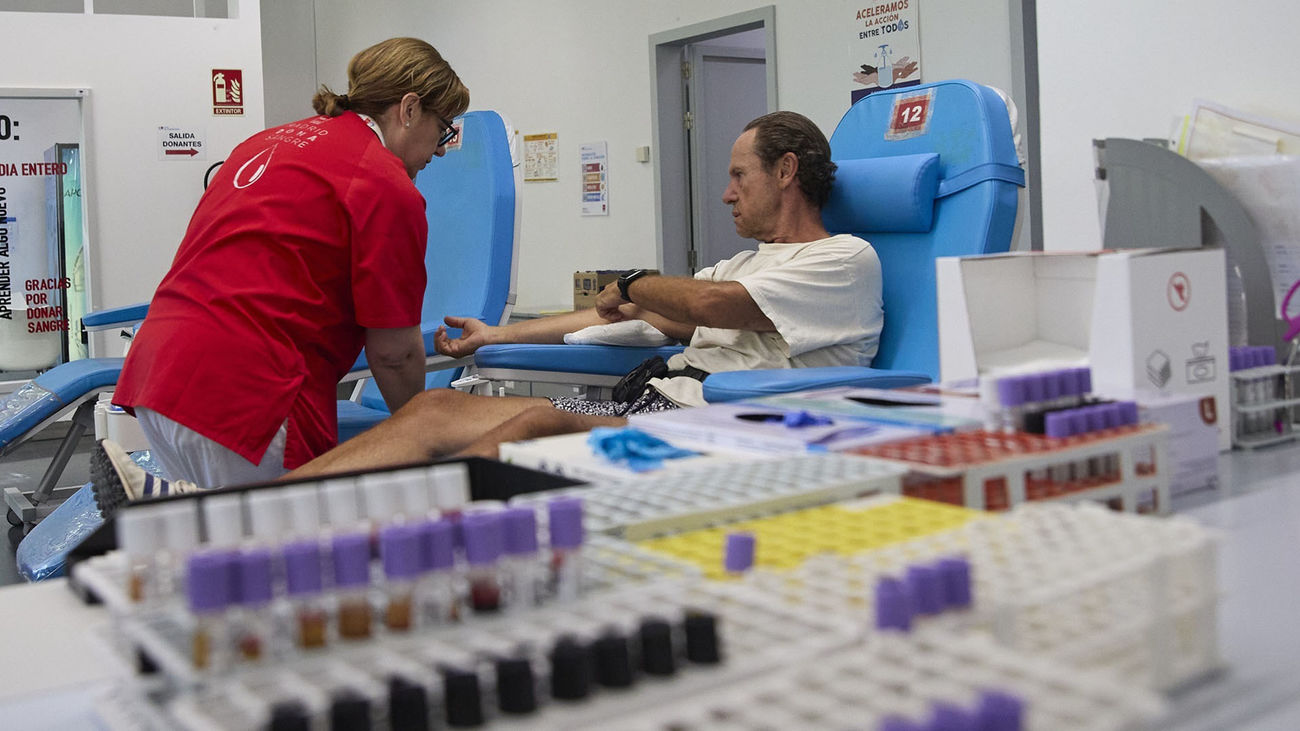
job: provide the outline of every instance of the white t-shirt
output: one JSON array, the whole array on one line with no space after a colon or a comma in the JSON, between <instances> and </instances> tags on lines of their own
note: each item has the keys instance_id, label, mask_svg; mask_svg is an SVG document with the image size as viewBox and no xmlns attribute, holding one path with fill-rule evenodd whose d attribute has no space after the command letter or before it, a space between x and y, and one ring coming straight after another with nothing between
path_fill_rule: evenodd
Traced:
<instances>
[{"instance_id":1,"label":"white t-shirt","mask_svg":"<svg viewBox=\"0 0 1300 731\"><path fill-rule=\"evenodd\" d=\"M877 255L868 243L847 233L807 243L761 243L756 251L746 251L697 273L694 278L709 281L738 281L777 328L771 332L698 327L685 351L667 361L671 370L689 365L711 373L735 370L856 365L869 366L876 352L883 321L881 267ZM693 378L653 379L650 385L681 406L703 405L702 384Z\"/></svg>"}]
</instances>

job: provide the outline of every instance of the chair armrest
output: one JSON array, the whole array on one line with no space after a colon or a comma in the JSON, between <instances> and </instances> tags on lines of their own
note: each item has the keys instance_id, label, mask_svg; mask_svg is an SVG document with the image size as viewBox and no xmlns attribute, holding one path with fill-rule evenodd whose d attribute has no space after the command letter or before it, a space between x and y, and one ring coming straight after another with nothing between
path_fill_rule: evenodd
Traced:
<instances>
[{"instance_id":1,"label":"chair armrest","mask_svg":"<svg viewBox=\"0 0 1300 731\"><path fill-rule=\"evenodd\" d=\"M703 381L704 398L710 403L721 402L808 390L850 386L888 389L929 383L932 379L925 373L909 371L898 371L849 366L835 367L753 370L713 373Z\"/></svg>"},{"instance_id":2,"label":"chair armrest","mask_svg":"<svg viewBox=\"0 0 1300 731\"><path fill-rule=\"evenodd\" d=\"M149 303L140 303L126 306L95 311L84 315L81 319L84 330L90 332L111 329L117 327L142 321L145 317L149 307Z\"/></svg>"},{"instance_id":3,"label":"chair armrest","mask_svg":"<svg viewBox=\"0 0 1300 731\"><path fill-rule=\"evenodd\" d=\"M473 363L472 355L456 359L436 354L426 355L424 369L426 373L469 366ZM340 383L352 382L370 378L374 375L369 368L363 351L347 374L340 379Z\"/></svg>"},{"instance_id":4,"label":"chair armrest","mask_svg":"<svg viewBox=\"0 0 1300 731\"><path fill-rule=\"evenodd\" d=\"M658 355L666 360L685 349L681 346L637 347L595 345L507 344L482 346L474 353L474 364L481 369L507 369L622 376L648 358Z\"/></svg>"}]
</instances>

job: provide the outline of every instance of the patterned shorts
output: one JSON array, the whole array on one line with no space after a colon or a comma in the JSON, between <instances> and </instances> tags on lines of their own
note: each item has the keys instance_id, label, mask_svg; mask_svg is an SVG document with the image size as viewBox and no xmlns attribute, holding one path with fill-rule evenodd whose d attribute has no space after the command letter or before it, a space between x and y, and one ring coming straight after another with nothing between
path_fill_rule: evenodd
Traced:
<instances>
[{"instance_id":1,"label":"patterned shorts","mask_svg":"<svg viewBox=\"0 0 1300 731\"><path fill-rule=\"evenodd\" d=\"M676 409L680 407L652 387L637 400L631 404L608 400L587 400L575 398L553 398L549 399L556 408L563 411L584 415L615 417L623 417L631 414L646 413Z\"/></svg>"}]
</instances>

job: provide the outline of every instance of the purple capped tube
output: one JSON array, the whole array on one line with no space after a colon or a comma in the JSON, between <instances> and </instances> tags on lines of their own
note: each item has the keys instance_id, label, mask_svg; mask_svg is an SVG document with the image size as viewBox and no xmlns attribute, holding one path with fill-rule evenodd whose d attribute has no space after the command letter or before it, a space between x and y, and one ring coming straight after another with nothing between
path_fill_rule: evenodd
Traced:
<instances>
[{"instance_id":1,"label":"purple capped tube","mask_svg":"<svg viewBox=\"0 0 1300 731\"><path fill-rule=\"evenodd\" d=\"M301 649L312 649L324 647L327 643L328 617L323 596L323 566L321 546L315 539L303 539L286 544L282 549L285 572L286 595L290 601L294 627L293 632L295 645Z\"/></svg>"},{"instance_id":2,"label":"purple capped tube","mask_svg":"<svg viewBox=\"0 0 1300 731\"><path fill-rule=\"evenodd\" d=\"M499 562L503 552L502 511L469 513L462 516L461 523L464 538L465 556L468 566L466 576L469 586L469 603L474 612L494 612L500 610L503 604L502 588L499 570Z\"/></svg>"},{"instance_id":3,"label":"purple capped tube","mask_svg":"<svg viewBox=\"0 0 1300 731\"><path fill-rule=\"evenodd\" d=\"M416 526L420 551L420 577L417 581L416 596L422 623L433 626L456 621L461 617L460 595L455 568L455 526L448 518L422 521Z\"/></svg>"},{"instance_id":4,"label":"purple capped tube","mask_svg":"<svg viewBox=\"0 0 1300 731\"><path fill-rule=\"evenodd\" d=\"M582 559L581 552L585 537L583 522L583 504L579 497L560 497L548 502L548 526L550 547L551 581L553 595L563 601L576 599L581 592L582 576Z\"/></svg>"},{"instance_id":5,"label":"purple capped tube","mask_svg":"<svg viewBox=\"0 0 1300 731\"><path fill-rule=\"evenodd\" d=\"M502 511L503 545L504 555L502 561L507 593L507 609L518 610L537 606L540 602L544 578L540 559L536 512L531 507L512 507Z\"/></svg>"},{"instance_id":6,"label":"purple capped tube","mask_svg":"<svg viewBox=\"0 0 1300 731\"><path fill-rule=\"evenodd\" d=\"M228 550L212 550L192 554L186 561L186 594L188 607L195 620L191 641L191 655L194 668L206 672L221 672L228 667L230 660L228 649L228 611L236 600L236 584L238 567L237 554Z\"/></svg>"},{"instance_id":7,"label":"purple capped tube","mask_svg":"<svg viewBox=\"0 0 1300 731\"><path fill-rule=\"evenodd\" d=\"M383 624L389 632L406 632L415 628L419 617L416 607L415 590L421 567L421 551L419 530L416 524L401 522L387 526L380 531L380 555L385 579L384 586Z\"/></svg>"},{"instance_id":8,"label":"purple capped tube","mask_svg":"<svg viewBox=\"0 0 1300 731\"><path fill-rule=\"evenodd\" d=\"M337 602L336 630L339 637L346 640L359 640L369 638L372 632L373 614L369 598L371 549L369 533L356 532L336 535L331 542L335 594Z\"/></svg>"}]
</instances>

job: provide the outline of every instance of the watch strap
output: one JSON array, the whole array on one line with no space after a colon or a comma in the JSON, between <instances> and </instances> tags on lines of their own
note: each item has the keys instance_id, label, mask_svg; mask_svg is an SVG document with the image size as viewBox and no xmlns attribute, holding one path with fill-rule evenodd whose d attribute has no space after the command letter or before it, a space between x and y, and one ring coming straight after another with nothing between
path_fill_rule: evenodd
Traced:
<instances>
[{"instance_id":1,"label":"watch strap","mask_svg":"<svg viewBox=\"0 0 1300 731\"><path fill-rule=\"evenodd\" d=\"M627 302L631 302L629 294L629 287L633 282L649 273L646 269L638 269L626 273L618 278L618 287L622 298Z\"/></svg>"}]
</instances>

